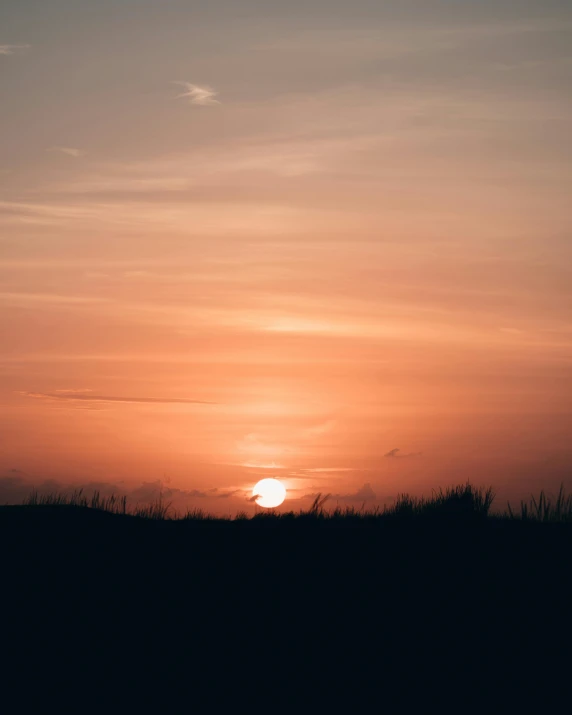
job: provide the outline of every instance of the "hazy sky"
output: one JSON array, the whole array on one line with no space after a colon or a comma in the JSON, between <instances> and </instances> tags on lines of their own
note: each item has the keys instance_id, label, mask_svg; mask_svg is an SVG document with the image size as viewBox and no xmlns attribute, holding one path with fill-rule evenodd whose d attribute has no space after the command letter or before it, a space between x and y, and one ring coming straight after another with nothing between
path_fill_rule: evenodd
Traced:
<instances>
[{"instance_id":1,"label":"hazy sky","mask_svg":"<svg viewBox=\"0 0 572 715\"><path fill-rule=\"evenodd\" d=\"M572 482L572 140L572 4L567 0L288 0L194 0L12 0L0 6L0 477L0 501L48 479L64 484L98 483L142 496L162 481L174 499L222 512L245 508L247 491L261 475L283 477L294 509L316 492L331 492L338 503L383 503L402 491L420 492L468 479L495 485L503 499Z\"/></svg>"}]
</instances>

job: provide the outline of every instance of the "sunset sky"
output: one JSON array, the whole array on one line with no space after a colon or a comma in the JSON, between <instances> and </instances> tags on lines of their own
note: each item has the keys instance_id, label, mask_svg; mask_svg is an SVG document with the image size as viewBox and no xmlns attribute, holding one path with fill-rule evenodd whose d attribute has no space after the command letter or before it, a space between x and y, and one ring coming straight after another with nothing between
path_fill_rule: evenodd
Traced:
<instances>
[{"instance_id":1,"label":"sunset sky","mask_svg":"<svg viewBox=\"0 0 572 715\"><path fill-rule=\"evenodd\" d=\"M172 503L226 514L255 508L247 500L254 483L267 475L282 479L289 492L284 508L304 507L316 492L332 493L331 504L388 504L401 491L420 493L467 480L496 486L500 501L572 483L572 7L570 0L194 0L17 0L0 7L0 501L20 500L31 486L97 485L145 500L162 486Z\"/></svg>"}]
</instances>

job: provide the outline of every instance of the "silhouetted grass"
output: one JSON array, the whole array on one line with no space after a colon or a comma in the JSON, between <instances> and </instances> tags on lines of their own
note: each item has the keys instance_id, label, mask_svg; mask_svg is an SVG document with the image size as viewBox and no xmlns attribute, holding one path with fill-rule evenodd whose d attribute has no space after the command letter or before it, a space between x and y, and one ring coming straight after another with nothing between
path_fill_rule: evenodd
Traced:
<instances>
[{"instance_id":1,"label":"silhouetted grass","mask_svg":"<svg viewBox=\"0 0 572 715\"><path fill-rule=\"evenodd\" d=\"M420 693L420 707L396 707L401 712L431 709L423 676L441 693L461 684L462 694L446 712L473 701L487 683L495 683L481 710L495 701L499 681L508 678L507 712L519 711L513 701L520 691L528 698L541 667L550 672L542 696L555 686L568 661L572 627L563 616L571 601L572 531L571 521L571 499L564 493L534 495L518 509L494 510L494 489L464 484L434 491L424 498L401 493L389 507L368 508L368 503L338 504L326 493L316 495L303 510L254 510L246 502L235 518L214 516L199 508L177 514L164 495L148 506L129 504L126 499L82 492L29 495L25 506L0 507L4 617L2 638L13 625L15 644L6 649L12 657L20 643L26 660L16 661L31 688L30 654L41 652L38 670L49 671L61 699L62 675L73 673L74 663L89 680L95 671L104 685L111 672L120 680L127 672L136 689L167 671L184 684L184 701L169 710L181 711L210 672L215 675L207 697L220 690L233 691L232 709L243 702L258 704L258 678L285 675L262 706L271 705L295 683L317 678L326 685L313 703L296 694L295 702L312 711L370 712L394 689L401 701L409 691ZM237 700L228 675L235 674L249 685L248 697ZM355 697L369 682L373 694L371 707L355 706ZM340 708L339 698L349 674L353 674L349 707ZM57 661L58 650L68 652L70 664ZM335 702L324 707L324 693L333 693ZM520 689L513 673L524 673ZM112 668L98 673L100 662Z\"/></svg>"},{"instance_id":2,"label":"silhouetted grass","mask_svg":"<svg viewBox=\"0 0 572 715\"><path fill-rule=\"evenodd\" d=\"M427 517L465 519L482 519L488 517L495 495L491 486L485 489L468 484L435 491L430 499L412 497L406 494L399 495L395 505L389 511L390 515L396 517Z\"/></svg>"},{"instance_id":3,"label":"silhouetted grass","mask_svg":"<svg viewBox=\"0 0 572 715\"><path fill-rule=\"evenodd\" d=\"M156 500L146 505L139 505L134 508L133 515L135 516L147 519L156 520L166 520L170 518L171 503L165 503L161 495Z\"/></svg>"},{"instance_id":4,"label":"silhouetted grass","mask_svg":"<svg viewBox=\"0 0 572 715\"><path fill-rule=\"evenodd\" d=\"M23 503L28 506L73 507L84 508L156 521L207 522L289 522L310 523L326 521L332 523L370 522L416 520L426 520L471 522L484 520L490 517L495 494L492 487L477 487L468 483L444 489L433 490L431 497L415 497L405 493L399 495L392 506L367 509L365 503L359 508L353 506L326 508L331 494L317 494L309 508L298 511L281 512L273 509L262 511L250 516L244 511L238 512L234 518L214 515L198 508L190 509L184 514L177 514L170 503L166 503L161 496L151 504L137 505L128 510L127 498L114 495L104 497L97 491L88 497L81 488L71 493L54 493L41 495L35 490ZM528 501L521 501L520 510L514 510L508 503L506 512L493 515L497 519L546 522L572 522L572 495L567 495L562 484L556 498L552 499L542 490L537 498L533 494Z\"/></svg>"},{"instance_id":5,"label":"silhouetted grass","mask_svg":"<svg viewBox=\"0 0 572 715\"><path fill-rule=\"evenodd\" d=\"M31 506L63 506L87 508L115 514L127 514L127 497L113 494L107 497L102 497L99 491L96 491L89 497L83 493L83 489L79 488L70 494L56 492L48 494L41 495L35 490L23 501L24 505Z\"/></svg>"},{"instance_id":6,"label":"silhouetted grass","mask_svg":"<svg viewBox=\"0 0 572 715\"><path fill-rule=\"evenodd\" d=\"M543 489L537 500L533 494L528 501L521 501L520 508L520 513L513 511L509 503L507 506L509 518L514 519L529 520L543 522L572 522L572 495L566 495L563 484L562 483L558 495L554 501L547 497Z\"/></svg>"}]
</instances>

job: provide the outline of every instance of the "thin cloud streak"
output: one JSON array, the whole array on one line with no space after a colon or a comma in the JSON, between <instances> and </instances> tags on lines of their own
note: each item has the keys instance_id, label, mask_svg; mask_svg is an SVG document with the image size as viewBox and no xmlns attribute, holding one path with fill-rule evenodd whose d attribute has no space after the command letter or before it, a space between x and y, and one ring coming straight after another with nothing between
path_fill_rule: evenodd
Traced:
<instances>
[{"instance_id":1,"label":"thin cloud streak","mask_svg":"<svg viewBox=\"0 0 572 715\"><path fill-rule=\"evenodd\" d=\"M129 486L121 482L116 483L95 481L88 481L82 484L71 484L52 479L35 479L20 469L12 468L0 475L0 504L21 504L33 491L42 494L65 494L70 495L81 489L88 499L95 491L105 498L114 495L119 498L125 496L130 507L154 502L160 497L177 509L192 506L194 500L210 500L211 505L216 500L238 499L242 492L240 489L221 489L216 487L207 489L166 487L161 481L147 482Z\"/></svg>"},{"instance_id":2,"label":"thin cloud streak","mask_svg":"<svg viewBox=\"0 0 572 715\"><path fill-rule=\"evenodd\" d=\"M421 456L422 453L420 452L415 453L399 454L401 450L398 447L389 451L388 453L384 454L384 458L395 459L402 459Z\"/></svg>"},{"instance_id":3,"label":"thin cloud streak","mask_svg":"<svg viewBox=\"0 0 572 715\"><path fill-rule=\"evenodd\" d=\"M351 503L356 502L361 503L377 501L377 496L372 487L371 483L367 482L362 487L358 488L355 492L342 494L330 494L325 497L327 502L331 505L334 501L338 503L342 502ZM326 496L321 493L309 493L300 498L303 499L310 499L315 500L317 497Z\"/></svg>"},{"instance_id":4,"label":"thin cloud streak","mask_svg":"<svg viewBox=\"0 0 572 715\"><path fill-rule=\"evenodd\" d=\"M71 147L61 146L54 146L47 149L48 152L56 152L64 154L73 158L80 158L84 156L85 152L79 149Z\"/></svg>"},{"instance_id":5,"label":"thin cloud streak","mask_svg":"<svg viewBox=\"0 0 572 715\"><path fill-rule=\"evenodd\" d=\"M31 46L26 44L22 45L10 44L0 45L0 55L7 56L16 54L24 51L30 48Z\"/></svg>"},{"instance_id":6,"label":"thin cloud streak","mask_svg":"<svg viewBox=\"0 0 572 715\"><path fill-rule=\"evenodd\" d=\"M16 305L32 303L45 304L96 304L107 303L110 301L104 297L92 296L58 295L57 294L39 293L9 292L0 292L0 302L5 301Z\"/></svg>"},{"instance_id":7,"label":"thin cloud streak","mask_svg":"<svg viewBox=\"0 0 572 715\"><path fill-rule=\"evenodd\" d=\"M189 99L191 104L202 106L208 106L220 104L220 101L213 98L220 93L207 86L202 87L185 81L174 81L171 83L183 86L186 90L175 97L178 99Z\"/></svg>"},{"instance_id":8,"label":"thin cloud streak","mask_svg":"<svg viewBox=\"0 0 572 715\"><path fill-rule=\"evenodd\" d=\"M88 394L81 394L65 390L67 391L49 393L31 392L23 392L17 393L27 397L43 400L54 400L77 401L108 403L124 403L128 404L132 403L153 404L196 404L213 405L218 403L209 401L181 398L161 398L141 397L107 396Z\"/></svg>"},{"instance_id":9,"label":"thin cloud streak","mask_svg":"<svg viewBox=\"0 0 572 715\"><path fill-rule=\"evenodd\" d=\"M312 468L301 470L304 472L315 474L316 473L339 473L361 471L355 468L345 467L330 467L332 468L324 467L318 468Z\"/></svg>"}]
</instances>

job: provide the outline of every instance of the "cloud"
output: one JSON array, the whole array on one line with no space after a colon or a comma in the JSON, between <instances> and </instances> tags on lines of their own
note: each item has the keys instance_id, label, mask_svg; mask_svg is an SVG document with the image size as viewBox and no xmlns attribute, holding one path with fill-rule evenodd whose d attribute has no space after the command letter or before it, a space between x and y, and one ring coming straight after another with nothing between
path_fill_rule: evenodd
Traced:
<instances>
[{"instance_id":1,"label":"cloud","mask_svg":"<svg viewBox=\"0 0 572 715\"><path fill-rule=\"evenodd\" d=\"M0 477L0 504L15 504L20 503L32 492L33 485L25 481L18 470L9 470L10 476Z\"/></svg>"},{"instance_id":2,"label":"cloud","mask_svg":"<svg viewBox=\"0 0 572 715\"><path fill-rule=\"evenodd\" d=\"M85 155L85 152L76 148L71 147L59 146L54 146L47 149L47 151L52 152L59 152L74 158L79 158Z\"/></svg>"},{"instance_id":3,"label":"cloud","mask_svg":"<svg viewBox=\"0 0 572 715\"><path fill-rule=\"evenodd\" d=\"M349 472L360 471L355 468L349 467L321 467L317 468L312 468L300 470L303 472L313 473L333 473L338 472L340 473L345 472Z\"/></svg>"},{"instance_id":4,"label":"cloud","mask_svg":"<svg viewBox=\"0 0 572 715\"><path fill-rule=\"evenodd\" d=\"M362 468L354 467L335 466L331 467L302 468L288 473L288 480L302 480L306 481L327 480L331 481L332 477L336 478L335 475L340 474L354 473L368 471Z\"/></svg>"},{"instance_id":5,"label":"cloud","mask_svg":"<svg viewBox=\"0 0 572 715\"><path fill-rule=\"evenodd\" d=\"M354 492L345 494L330 494L327 500L329 504L333 502L358 503L363 503L377 500L377 496L369 482L368 482ZM326 495L319 493L306 494L304 499L316 499L320 494L323 498Z\"/></svg>"},{"instance_id":6,"label":"cloud","mask_svg":"<svg viewBox=\"0 0 572 715\"><path fill-rule=\"evenodd\" d=\"M37 293L11 292L0 292L0 301L8 301L14 305L31 303L78 304L96 304L109 302L108 299L97 296L84 296L64 295Z\"/></svg>"},{"instance_id":7,"label":"cloud","mask_svg":"<svg viewBox=\"0 0 572 715\"><path fill-rule=\"evenodd\" d=\"M190 100L190 103L201 106L209 106L219 104L221 103L213 97L218 96L218 92L207 86L202 87L185 81L174 81L173 84L182 85L185 89L185 91L175 97L181 99L185 98Z\"/></svg>"},{"instance_id":8,"label":"cloud","mask_svg":"<svg viewBox=\"0 0 572 715\"><path fill-rule=\"evenodd\" d=\"M262 462L250 461L248 462L239 463L238 467L239 466L252 469L271 470L275 470L284 469L285 467L284 465L273 462Z\"/></svg>"},{"instance_id":9,"label":"cloud","mask_svg":"<svg viewBox=\"0 0 572 715\"><path fill-rule=\"evenodd\" d=\"M105 403L123 403L130 404L134 403L153 404L199 404L212 405L217 403L199 400L183 398L164 398L142 397L110 396L97 395L89 393L80 393L68 390L63 390L50 393L31 392L27 391L17 393L26 397L43 400L58 400Z\"/></svg>"},{"instance_id":10,"label":"cloud","mask_svg":"<svg viewBox=\"0 0 572 715\"><path fill-rule=\"evenodd\" d=\"M216 494L215 497L221 499L225 499L233 496L240 493L242 491L237 489L227 492L222 492L224 493ZM219 491L215 489L210 491Z\"/></svg>"},{"instance_id":11,"label":"cloud","mask_svg":"<svg viewBox=\"0 0 572 715\"><path fill-rule=\"evenodd\" d=\"M4 55L4 56L16 54L24 51L30 48L30 45L21 45L9 44L0 45L0 55Z\"/></svg>"},{"instance_id":12,"label":"cloud","mask_svg":"<svg viewBox=\"0 0 572 715\"><path fill-rule=\"evenodd\" d=\"M257 433L252 432L247 434L240 440L236 441L236 449L244 455L244 460L240 465L246 467L266 469L280 469L284 466L278 461L289 449L279 442L271 441L264 436Z\"/></svg>"},{"instance_id":13,"label":"cloud","mask_svg":"<svg viewBox=\"0 0 572 715\"><path fill-rule=\"evenodd\" d=\"M398 447L387 452L383 457L394 459L401 459L421 456L422 452L402 454L397 454L401 451Z\"/></svg>"},{"instance_id":14,"label":"cloud","mask_svg":"<svg viewBox=\"0 0 572 715\"><path fill-rule=\"evenodd\" d=\"M169 499L176 497L187 498L198 498L202 499L211 498L227 498L236 492L230 492L218 493L219 491L217 487L205 490L194 489L190 490L183 490L175 488L169 488L161 487L159 482L158 489L155 490L160 492L164 498Z\"/></svg>"},{"instance_id":15,"label":"cloud","mask_svg":"<svg viewBox=\"0 0 572 715\"><path fill-rule=\"evenodd\" d=\"M335 495L332 497L340 500L352 502L360 502L360 503L377 500L376 494L373 490L371 483L367 482L361 487L356 492L344 495Z\"/></svg>"},{"instance_id":16,"label":"cloud","mask_svg":"<svg viewBox=\"0 0 572 715\"><path fill-rule=\"evenodd\" d=\"M163 489L162 493L164 497L169 498L173 496L179 496L193 498L208 498L227 499L237 494L241 493L241 490L237 489L221 492L217 487L206 490L202 490L194 489L190 490L170 489Z\"/></svg>"},{"instance_id":17,"label":"cloud","mask_svg":"<svg viewBox=\"0 0 572 715\"><path fill-rule=\"evenodd\" d=\"M286 475L289 481L297 480L304 481L312 481L312 482L321 480L326 481L331 481L331 475L323 476L317 476L314 474L309 474L306 472L303 471L299 472L291 472Z\"/></svg>"},{"instance_id":18,"label":"cloud","mask_svg":"<svg viewBox=\"0 0 572 715\"><path fill-rule=\"evenodd\" d=\"M0 504L21 504L34 490L40 495L59 493L69 495L81 489L83 494L89 499L96 491L103 497L114 495L118 497L127 497L128 508L143 504L154 503L160 496L165 504L169 504L174 511L179 513L192 505L195 499L229 499L242 493L241 489L227 490L223 491L216 487L207 489L182 489L170 487L160 480L142 483L128 487L121 483L93 481L80 484L66 484L53 479L35 480L20 469L9 469L0 475Z\"/></svg>"},{"instance_id":19,"label":"cloud","mask_svg":"<svg viewBox=\"0 0 572 715\"><path fill-rule=\"evenodd\" d=\"M34 490L41 494L60 492L72 493L77 487L66 486L55 480L51 479L45 479L41 481L32 481L30 477L22 470L13 468L5 471L3 475L0 475L0 505L5 504L21 504ZM107 495L111 492L117 493L117 487L112 487L112 485L100 485L95 483L92 485L86 485L86 489L91 487L91 492L98 489L102 495ZM106 490L106 486L110 488Z\"/></svg>"},{"instance_id":20,"label":"cloud","mask_svg":"<svg viewBox=\"0 0 572 715\"><path fill-rule=\"evenodd\" d=\"M243 492L239 489L223 491L216 487L207 489L182 489L166 486L163 481L158 480L151 482L144 482L127 493L128 500L138 502L153 502L160 496L165 501L180 506L187 504L189 500L198 499L227 499Z\"/></svg>"},{"instance_id":21,"label":"cloud","mask_svg":"<svg viewBox=\"0 0 572 715\"><path fill-rule=\"evenodd\" d=\"M305 437L310 439L316 437L330 433L336 426L336 420L328 420L326 422L309 427L305 429L304 434Z\"/></svg>"}]
</instances>

